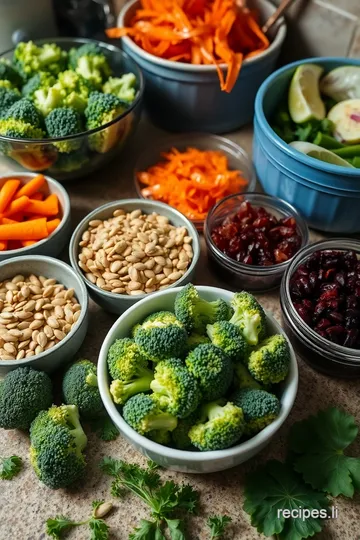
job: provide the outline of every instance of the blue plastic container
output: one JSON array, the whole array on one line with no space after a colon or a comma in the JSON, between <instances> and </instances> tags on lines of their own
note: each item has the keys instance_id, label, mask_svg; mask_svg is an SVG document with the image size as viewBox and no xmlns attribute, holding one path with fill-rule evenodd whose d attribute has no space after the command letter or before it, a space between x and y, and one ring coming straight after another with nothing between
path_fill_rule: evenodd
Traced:
<instances>
[{"instance_id":1,"label":"blue plastic container","mask_svg":"<svg viewBox=\"0 0 360 540\"><path fill-rule=\"evenodd\" d=\"M286 33L285 19L280 19L279 24L270 33L271 45L265 52L244 62L239 78L230 94L221 91L217 72L214 65L193 65L186 63L164 60L146 52L138 46L128 37L122 38L122 48L141 68L145 77L145 104L149 114L154 123L169 131L203 131L217 133L232 131L250 122L253 117L256 92L268 75L274 70ZM139 0L134 0L126 4L119 16L118 27L129 26L130 21L140 4ZM257 0L253 3L258 9L264 21L275 11L275 6L267 0Z\"/></svg>"},{"instance_id":2,"label":"blue plastic container","mask_svg":"<svg viewBox=\"0 0 360 540\"><path fill-rule=\"evenodd\" d=\"M311 58L289 64L274 73L263 83L256 96L254 126L253 160L258 177L266 193L282 198L294 206L308 222L309 226L326 232L347 233L355 233L360 231L360 170L332 165L310 157L297 151L282 140L272 129L269 122L279 102L285 95L294 72L300 64L311 63L322 65L326 72L344 65L360 65L360 60L345 58Z\"/></svg>"}]
</instances>

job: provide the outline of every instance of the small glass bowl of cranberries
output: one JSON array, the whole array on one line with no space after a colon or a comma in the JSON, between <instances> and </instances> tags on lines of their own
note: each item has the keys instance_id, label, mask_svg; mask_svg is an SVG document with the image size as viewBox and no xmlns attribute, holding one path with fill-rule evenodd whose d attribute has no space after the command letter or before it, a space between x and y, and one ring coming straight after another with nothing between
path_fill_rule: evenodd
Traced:
<instances>
[{"instance_id":1,"label":"small glass bowl of cranberries","mask_svg":"<svg viewBox=\"0 0 360 540\"><path fill-rule=\"evenodd\" d=\"M248 192L229 196L220 201L209 213L204 226L204 234L210 261L214 269L222 280L236 288L241 288L252 291L265 291L278 287L285 271L294 255L307 244L309 235L307 224L297 211L288 203L276 197L264 194Z\"/></svg>"},{"instance_id":2,"label":"small glass bowl of cranberries","mask_svg":"<svg viewBox=\"0 0 360 540\"><path fill-rule=\"evenodd\" d=\"M284 326L299 355L316 370L331 376L351 378L360 377L360 240L337 238L316 243L304 248L295 256L287 270L282 281L280 295Z\"/></svg>"}]
</instances>

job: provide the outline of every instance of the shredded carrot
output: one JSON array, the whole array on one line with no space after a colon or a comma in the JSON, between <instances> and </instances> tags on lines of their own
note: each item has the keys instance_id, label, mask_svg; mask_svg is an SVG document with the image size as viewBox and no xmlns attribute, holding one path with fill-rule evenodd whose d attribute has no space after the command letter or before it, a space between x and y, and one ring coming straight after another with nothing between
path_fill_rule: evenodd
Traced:
<instances>
[{"instance_id":1,"label":"shredded carrot","mask_svg":"<svg viewBox=\"0 0 360 540\"><path fill-rule=\"evenodd\" d=\"M169 152L163 154L164 161L160 162L143 172L138 172L138 181L144 186L141 192L144 197L162 201L176 208L192 220L203 220L212 206L224 197L233 193L244 191L248 183L239 170L229 170L227 156L220 151L202 151L195 148L188 148L183 153L173 147Z\"/></svg>"},{"instance_id":2,"label":"shredded carrot","mask_svg":"<svg viewBox=\"0 0 360 540\"><path fill-rule=\"evenodd\" d=\"M9 204L10 204L13 197L20 184L20 181L16 179L8 179L4 184L1 189L0 194L0 213L3 213Z\"/></svg>"},{"instance_id":3,"label":"shredded carrot","mask_svg":"<svg viewBox=\"0 0 360 540\"><path fill-rule=\"evenodd\" d=\"M244 7L239 7L236 0L140 0L141 7L136 10L128 28L111 28L106 31L108 38L120 38L128 35L142 48L149 53L168 60L198 64L212 64L216 66L220 82L221 89L226 92L231 92L238 78L243 60L259 54L269 47L269 40L262 31L257 19L257 14ZM226 64L227 68L226 79L221 64Z\"/></svg>"},{"instance_id":4,"label":"shredded carrot","mask_svg":"<svg viewBox=\"0 0 360 540\"><path fill-rule=\"evenodd\" d=\"M26 240L39 240L47 237L48 235L47 227L46 222L46 218L42 218L42 219L19 223L7 224L0 224L0 240L17 240L21 241Z\"/></svg>"},{"instance_id":5,"label":"shredded carrot","mask_svg":"<svg viewBox=\"0 0 360 540\"><path fill-rule=\"evenodd\" d=\"M16 194L15 198L17 199L18 198L25 195L29 197L31 197L38 192L39 189L44 185L45 181L45 179L43 175L39 174L27 183L24 184Z\"/></svg>"}]
</instances>

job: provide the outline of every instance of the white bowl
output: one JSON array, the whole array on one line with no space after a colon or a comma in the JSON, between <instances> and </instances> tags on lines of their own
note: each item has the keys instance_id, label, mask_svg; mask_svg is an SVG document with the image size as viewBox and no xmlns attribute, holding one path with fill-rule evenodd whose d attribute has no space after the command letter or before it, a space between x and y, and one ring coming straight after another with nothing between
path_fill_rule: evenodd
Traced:
<instances>
[{"instance_id":1,"label":"white bowl","mask_svg":"<svg viewBox=\"0 0 360 540\"><path fill-rule=\"evenodd\" d=\"M56 194L58 198L60 207L59 212L61 221L55 231L46 238L37 242L30 246L12 250L0 251L0 261L15 257L30 255L43 255L55 257L61 253L71 234L71 220L70 209L71 209L69 196L63 186L58 182L52 178L44 175L46 182L39 191L45 195ZM14 172L0 176L0 189L8 179L19 179L22 186L31 181L39 173Z\"/></svg>"},{"instance_id":2,"label":"white bowl","mask_svg":"<svg viewBox=\"0 0 360 540\"><path fill-rule=\"evenodd\" d=\"M161 310L173 310L175 297L180 288L174 288L156 293L134 305L116 321L108 333L100 350L97 372L100 392L104 405L109 415L124 437L138 450L148 458L166 468L186 473L210 473L228 469L247 461L263 449L270 441L285 421L291 410L296 397L298 385L298 370L296 358L291 344L288 339L291 357L289 374L282 384L281 405L280 413L276 420L259 433L247 441L225 450L203 452L178 450L164 446L150 440L139 434L126 423L112 400L109 389L110 381L107 366L107 356L109 348L116 339L130 336L131 328L149 314ZM200 295L208 301L212 301L219 298L230 301L234 293L223 289L205 286L197 286ZM273 316L266 312L269 333L280 333L286 337L284 332Z\"/></svg>"}]
</instances>

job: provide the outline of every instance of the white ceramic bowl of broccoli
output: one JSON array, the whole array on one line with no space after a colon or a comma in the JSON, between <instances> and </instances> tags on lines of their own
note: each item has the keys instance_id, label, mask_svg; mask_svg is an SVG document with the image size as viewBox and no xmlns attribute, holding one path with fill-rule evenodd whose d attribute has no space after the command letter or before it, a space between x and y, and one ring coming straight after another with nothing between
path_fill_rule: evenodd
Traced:
<instances>
[{"instance_id":1,"label":"white ceramic bowl of broccoli","mask_svg":"<svg viewBox=\"0 0 360 540\"><path fill-rule=\"evenodd\" d=\"M100 352L98 366L98 379L101 396L106 409L115 424L123 435L134 447L148 458L166 468L186 473L210 473L228 469L245 462L262 450L275 435L285 421L291 410L296 397L298 385L298 369L295 354L292 347L283 330L270 313L266 312L267 335L281 334L287 339L290 351L290 362L288 375L285 380L278 385L278 395L280 402L280 412L273 422L268 425L261 431L249 439L223 450L200 451L192 450L181 450L157 443L140 434L126 423L121 413L121 408L114 403L110 391L111 378L108 371L107 358L109 349L116 339L130 337L132 328L150 314L159 311L174 311L174 303L176 295L182 287L159 292L138 302L119 317L110 330L105 339ZM229 303L235 293L223 289L206 286L195 287L202 298L210 302L221 298Z\"/></svg>"}]
</instances>

